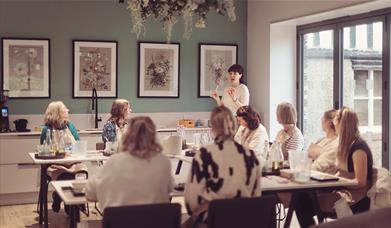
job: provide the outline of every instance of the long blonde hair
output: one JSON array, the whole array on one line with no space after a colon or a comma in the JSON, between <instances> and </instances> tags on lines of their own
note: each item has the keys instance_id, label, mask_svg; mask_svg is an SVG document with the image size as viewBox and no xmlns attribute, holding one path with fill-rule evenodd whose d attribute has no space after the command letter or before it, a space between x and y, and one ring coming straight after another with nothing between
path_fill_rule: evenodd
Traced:
<instances>
[{"instance_id":1,"label":"long blonde hair","mask_svg":"<svg viewBox=\"0 0 391 228\"><path fill-rule=\"evenodd\" d=\"M122 147L124 151L128 151L131 154L137 157L144 159L148 159L153 156L161 152L163 147L159 144L156 139L156 128L154 123L149 117L145 116L138 116L140 117L135 117L130 120L130 125L127 131L124 136L123 147Z\"/></svg>"},{"instance_id":2,"label":"long blonde hair","mask_svg":"<svg viewBox=\"0 0 391 228\"><path fill-rule=\"evenodd\" d=\"M117 126L123 126L125 123L125 116L128 111L129 107L129 103L127 100L123 99L116 99L113 103L110 111L111 115L109 119L107 120L115 122Z\"/></svg>"},{"instance_id":3,"label":"long blonde hair","mask_svg":"<svg viewBox=\"0 0 391 228\"><path fill-rule=\"evenodd\" d=\"M297 122L297 115L295 107L290 103L286 102L281 102L277 107L276 113L277 115L277 121L281 124L296 124Z\"/></svg>"},{"instance_id":4,"label":"long blonde hair","mask_svg":"<svg viewBox=\"0 0 391 228\"><path fill-rule=\"evenodd\" d=\"M54 128L55 129L60 129L64 127L68 122L68 116L65 117L61 116L61 113L63 109L67 109L67 108L62 101L52 101L48 106L45 112L45 115L44 120L45 124L50 126Z\"/></svg>"},{"instance_id":5,"label":"long blonde hair","mask_svg":"<svg viewBox=\"0 0 391 228\"><path fill-rule=\"evenodd\" d=\"M233 137L235 133L235 126L232 114L230 110L224 106L219 106L214 108L211 114L211 120L212 130L215 135L216 140L221 141L223 141L227 139L233 139Z\"/></svg>"},{"instance_id":6,"label":"long blonde hair","mask_svg":"<svg viewBox=\"0 0 391 228\"><path fill-rule=\"evenodd\" d=\"M339 144L337 154L337 158L339 162L346 163L351 145L360 137L359 131L358 127L359 123L358 117L356 113L350 109L346 107L342 107L342 108L338 110L335 119L339 124L339 133L338 131L339 139Z\"/></svg>"}]
</instances>

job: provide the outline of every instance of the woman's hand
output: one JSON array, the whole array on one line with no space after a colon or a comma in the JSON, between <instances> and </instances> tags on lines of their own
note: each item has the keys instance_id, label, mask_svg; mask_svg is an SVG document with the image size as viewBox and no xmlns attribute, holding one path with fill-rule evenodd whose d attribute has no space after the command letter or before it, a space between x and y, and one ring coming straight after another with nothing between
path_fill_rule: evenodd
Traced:
<instances>
[{"instance_id":1,"label":"woman's hand","mask_svg":"<svg viewBox=\"0 0 391 228\"><path fill-rule=\"evenodd\" d=\"M229 87L227 90L227 92L230 96L232 99L232 100L236 102L237 100L236 93L236 89L232 87Z\"/></svg>"},{"instance_id":2,"label":"woman's hand","mask_svg":"<svg viewBox=\"0 0 391 228\"><path fill-rule=\"evenodd\" d=\"M214 90L212 91L210 96L215 100L216 100L217 104L217 105L221 105L221 103L222 103L218 94L217 90Z\"/></svg>"},{"instance_id":3,"label":"woman's hand","mask_svg":"<svg viewBox=\"0 0 391 228\"><path fill-rule=\"evenodd\" d=\"M311 144L308 149L308 155L309 155L311 159L315 160L319 156L321 147L319 145L312 143Z\"/></svg>"}]
</instances>

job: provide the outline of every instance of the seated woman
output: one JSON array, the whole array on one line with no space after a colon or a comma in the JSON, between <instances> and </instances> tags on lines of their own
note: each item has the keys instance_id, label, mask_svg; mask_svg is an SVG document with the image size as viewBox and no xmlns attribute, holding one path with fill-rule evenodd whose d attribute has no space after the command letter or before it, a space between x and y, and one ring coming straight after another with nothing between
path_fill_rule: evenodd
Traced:
<instances>
[{"instance_id":1,"label":"seated woman","mask_svg":"<svg viewBox=\"0 0 391 228\"><path fill-rule=\"evenodd\" d=\"M269 139L268 135L264 126L260 123L261 119L258 113L249 106L242 106L236 111L237 120L240 125L236 134L234 138L236 142L240 144L246 148L254 151L257 157L261 161L265 161L262 157L265 153L265 146L269 147Z\"/></svg>"},{"instance_id":2,"label":"seated woman","mask_svg":"<svg viewBox=\"0 0 391 228\"><path fill-rule=\"evenodd\" d=\"M333 174L335 173L335 163L337 152L338 144L338 140L335 127L333 123L333 120L337 112L336 110L332 109L333 110L326 111L323 116L322 121L322 130L326 133L326 137L319 140L315 143L312 143L308 149L308 154L311 159L313 159L312 170L315 170L323 172L327 172Z\"/></svg>"},{"instance_id":3,"label":"seated woman","mask_svg":"<svg viewBox=\"0 0 391 228\"><path fill-rule=\"evenodd\" d=\"M102 134L102 138L103 142L108 142L121 141L121 136L126 130L127 123L126 120L131 112L132 111L131 109L128 101L124 99L116 99L113 103L111 109L111 115L110 117L105 124L103 128Z\"/></svg>"},{"instance_id":4,"label":"seated woman","mask_svg":"<svg viewBox=\"0 0 391 228\"><path fill-rule=\"evenodd\" d=\"M106 207L124 206L138 204L168 203L170 198L169 194L173 187L173 179L171 173L171 164L169 158L161 153L162 148L158 143L156 137L156 128L150 117L141 116L130 119L130 125L123 138L122 152L112 155L94 177L88 180L86 188L86 199L93 201L98 201L103 212Z\"/></svg>"},{"instance_id":5,"label":"seated woman","mask_svg":"<svg viewBox=\"0 0 391 228\"><path fill-rule=\"evenodd\" d=\"M278 105L276 113L277 115L277 120L284 128L278 132L275 141L282 144L282 152L284 157L284 161L288 159L288 150L302 150L304 145L304 139L302 134L300 130L296 126L297 120L297 116L296 111L293 105L287 102L283 102Z\"/></svg>"},{"instance_id":6,"label":"seated woman","mask_svg":"<svg viewBox=\"0 0 391 228\"><path fill-rule=\"evenodd\" d=\"M337 164L337 175L357 181L358 185L346 188L345 190L331 193L318 193L318 199L321 210L328 212L333 212L334 203L342 197L348 201L353 212L357 213L368 210L370 202L366 194L372 182L372 172L373 160L371 151L364 139L361 139L358 128L358 119L357 114L348 108L344 107L339 109L334 120L339 139L336 164ZM306 193L299 196L300 207L295 209L301 227L308 227L314 224L313 215L315 214L311 199Z\"/></svg>"},{"instance_id":7,"label":"seated woman","mask_svg":"<svg viewBox=\"0 0 391 228\"><path fill-rule=\"evenodd\" d=\"M49 130L52 140L58 141L59 134L54 134L54 130L63 130L63 137L71 141L69 142L73 144L77 141L75 140L80 140L80 138L75 127L69 120L69 116L68 114L69 110L62 101L52 101L48 106L46 110L45 115L44 121L45 125L42 130L40 138L40 142L42 145L47 137L47 131ZM71 164L55 165L51 165L48 169L48 174L52 180L65 180L74 179L76 173L87 173L87 168L84 164L80 163L69 163ZM53 200L52 207L53 211L58 212L60 209L61 199L57 193L53 191Z\"/></svg>"},{"instance_id":8,"label":"seated woman","mask_svg":"<svg viewBox=\"0 0 391 228\"><path fill-rule=\"evenodd\" d=\"M200 220L205 223L205 217L209 202L215 199L219 199L241 197L252 197L261 195L260 181L261 175L260 173L259 162L253 151L246 149L241 145L234 141L234 130L235 126L232 115L230 110L224 106L218 106L212 111L211 118L212 131L215 136L215 143L200 148L200 153L196 153L192 163L190 172L185 187L185 200L188 211L192 216L193 220Z\"/></svg>"}]
</instances>

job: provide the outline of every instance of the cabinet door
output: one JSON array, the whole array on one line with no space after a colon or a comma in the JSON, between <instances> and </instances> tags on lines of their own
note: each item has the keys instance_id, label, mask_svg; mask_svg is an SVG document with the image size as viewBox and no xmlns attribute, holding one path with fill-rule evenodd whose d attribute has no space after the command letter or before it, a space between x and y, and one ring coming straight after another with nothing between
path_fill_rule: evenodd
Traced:
<instances>
[{"instance_id":1,"label":"cabinet door","mask_svg":"<svg viewBox=\"0 0 391 228\"><path fill-rule=\"evenodd\" d=\"M9 165L0 165L0 194L13 193L17 193L34 192L39 191L39 184L40 178L39 180L40 175L39 170L40 172L39 166L33 165L22 165L13 164Z\"/></svg>"}]
</instances>

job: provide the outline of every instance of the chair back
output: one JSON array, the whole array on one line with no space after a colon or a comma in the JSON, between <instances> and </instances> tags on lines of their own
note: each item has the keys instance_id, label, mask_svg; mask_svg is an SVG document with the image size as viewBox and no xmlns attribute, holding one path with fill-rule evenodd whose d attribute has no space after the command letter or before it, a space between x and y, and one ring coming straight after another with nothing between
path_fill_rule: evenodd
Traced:
<instances>
[{"instance_id":1,"label":"chair back","mask_svg":"<svg viewBox=\"0 0 391 228\"><path fill-rule=\"evenodd\" d=\"M239 227L246 228L267 228L276 227L276 205L277 201L275 195L270 195L259 197L216 200L211 201L208 211L207 228L235 228Z\"/></svg>"},{"instance_id":2,"label":"chair back","mask_svg":"<svg viewBox=\"0 0 391 228\"><path fill-rule=\"evenodd\" d=\"M164 204L155 204L139 205L129 206L113 207L109 207L104 210L103 217L103 228L129 228L127 227L141 228L145 227L152 228L159 228L163 227L168 228L177 228L180 226L181 216L180 208L181 208L180 204L162 203Z\"/></svg>"}]
</instances>

